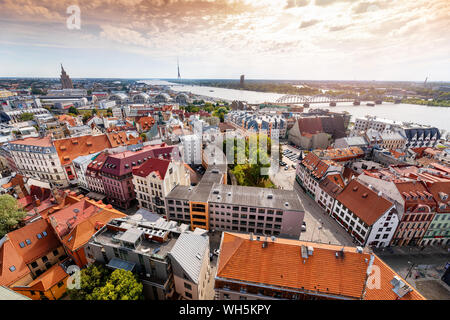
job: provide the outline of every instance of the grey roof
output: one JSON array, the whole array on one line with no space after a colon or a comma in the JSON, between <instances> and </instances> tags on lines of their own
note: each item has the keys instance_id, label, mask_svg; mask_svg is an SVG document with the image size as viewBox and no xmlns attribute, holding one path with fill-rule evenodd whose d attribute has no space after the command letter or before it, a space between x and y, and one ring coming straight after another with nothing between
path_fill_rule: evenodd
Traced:
<instances>
[{"instance_id":1,"label":"grey roof","mask_svg":"<svg viewBox=\"0 0 450 320\"><path fill-rule=\"evenodd\" d=\"M3 286L0 286L0 300L33 300L29 298Z\"/></svg>"},{"instance_id":2,"label":"grey roof","mask_svg":"<svg viewBox=\"0 0 450 320\"><path fill-rule=\"evenodd\" d=\"M209 199L209 202L221 203L225 203L233 205L251 206L255 207L268 208L283 210L304 211L302 204L296 192L292 190L285 190L265 188L231 185L217 184L217 183L213 185Z\"/></svg>"},{"instance_id":3,"label":"grey roof","mask_svg":"<svg viewBox=\"0 0 450 320\"><path fill-rule=\"evenodd\" d=\"M130 228L124 232L119 238L122 242L123 241L130 243L134 243L142 236L144 232L142 230L135 228Z\"/></svg>"},{"instance_id":4,"label":"grey roof","mask_svg":"<svg viewBox=\"0 0 450 320\"><path fill-rule=\"evenodd\" d=\"M204 255L207 254L209 246L209 237L191 233L182 233L169 253L171 260L175 260L178 265L183 269L186 274L194 283L198 283L202 265L204 259Z\"/></svg>"}]
</instances>

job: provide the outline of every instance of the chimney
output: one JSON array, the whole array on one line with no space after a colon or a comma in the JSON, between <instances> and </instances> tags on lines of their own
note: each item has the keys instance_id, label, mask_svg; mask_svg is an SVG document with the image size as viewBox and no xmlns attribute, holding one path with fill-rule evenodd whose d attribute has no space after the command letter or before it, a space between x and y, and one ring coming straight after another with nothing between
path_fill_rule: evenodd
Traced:
<instances>
[{"instance_id":1,"label":"chimney","mask_svg":"<svg viewBox=\"0 0 450 320\"><path fill-rule=\"evenodd\" d=\"M250 235L250 241L253 241L253 232L251 232Z\"/></svg>"}]
</instances>

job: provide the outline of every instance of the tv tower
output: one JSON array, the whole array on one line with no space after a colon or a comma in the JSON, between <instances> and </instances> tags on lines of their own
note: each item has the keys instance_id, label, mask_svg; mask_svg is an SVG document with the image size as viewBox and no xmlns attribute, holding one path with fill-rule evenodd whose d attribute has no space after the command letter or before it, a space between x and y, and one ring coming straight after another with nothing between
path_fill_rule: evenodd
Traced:
<instances>
[{"instance_id":1,"label":"tv tower","mask_svg":"<svg viewBox=\"0 0 450 320\"><path fill-rule=\"evenodd\" d=\"M177 56L177 63L178 77L179 81L181 78L179 65L179 61Z\"/></svg>"}]
</instances>

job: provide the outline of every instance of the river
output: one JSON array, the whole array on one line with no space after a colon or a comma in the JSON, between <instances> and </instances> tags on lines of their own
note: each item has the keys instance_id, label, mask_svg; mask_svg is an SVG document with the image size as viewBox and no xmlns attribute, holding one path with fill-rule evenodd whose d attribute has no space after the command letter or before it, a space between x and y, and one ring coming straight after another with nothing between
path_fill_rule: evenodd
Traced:
<instances>
[{"instance_id":1,"label":"river","mask_svg":"<svg viewBox=\"0 0 450 320\"><path fill-rule=\"evenodd\" d=\"M332 111L348 111L352 116L352 121L356 117L362 117L369 115L390 119L397 121L404 121L434 126L440 129L450 132L450 108L442 107L433 107L409 104L396 104L383 102L383 104L372 107L366 106L364 102L359 106L354 106L350 103L338 103L336 107L331 107L327 104L312 104L311 108L319 108L328 109ZM186 85L174 84L166 81L142 80L146 83L151 84L169 85L173 91L177 91L190 92L194 94L200 95L232 101L233 100L239 100L254 104L266 102L274 102L279 98L283 96L283 94L261 92L220 88L214 87Z\"/></svg>"}]
</instances>

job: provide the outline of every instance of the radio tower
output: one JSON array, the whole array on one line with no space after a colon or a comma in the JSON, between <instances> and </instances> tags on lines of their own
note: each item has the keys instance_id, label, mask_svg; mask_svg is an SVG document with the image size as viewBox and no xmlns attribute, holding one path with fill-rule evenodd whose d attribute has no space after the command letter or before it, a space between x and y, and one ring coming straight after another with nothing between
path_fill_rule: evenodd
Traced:
<instances>
[{"instance_id":1,"label":"radio tower","mask_svg":"<svg viewBox=\"0 0 450 320\"><path fill-rule=\"evenodd\" d=\"M179 61L177 56L177 63L178 77L179 81L181 78L179 65Z\"/></svg>"}]
</instances>

